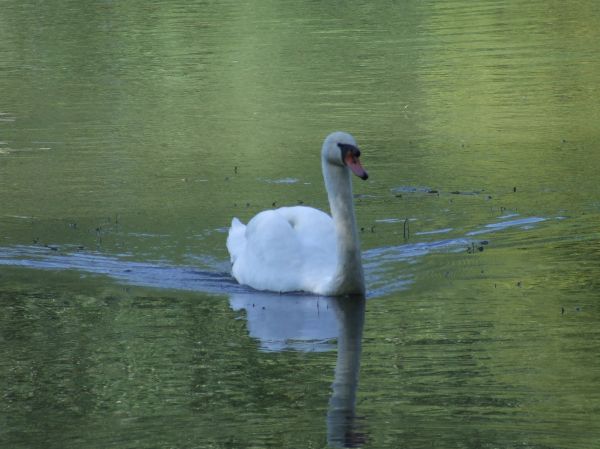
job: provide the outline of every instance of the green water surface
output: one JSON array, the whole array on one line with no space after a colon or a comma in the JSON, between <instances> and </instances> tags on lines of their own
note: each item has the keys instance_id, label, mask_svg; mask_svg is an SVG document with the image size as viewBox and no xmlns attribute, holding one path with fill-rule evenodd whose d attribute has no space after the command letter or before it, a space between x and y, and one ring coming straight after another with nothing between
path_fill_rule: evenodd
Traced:
<instances>
[{"instance_id":1,"label":"green water surface","mask_svg":"<svg viewBox=\"0 0 600 449\"><path fill-rule=\"evenodd\" d=\"M311 448L355 446L370 448L493 448L588 449L600 446L600 229L600 7L596 1L308 1L2 1L0 8L0 448ZM366 305L300 296L273 297L238 288L227 275L226 231L233 216L245 221L263 209L299 203L328 210L318 155L323 138L333 130L349 130L357 139L370 180L353 182L369 293Z\"/></svg>"}]
</instances>

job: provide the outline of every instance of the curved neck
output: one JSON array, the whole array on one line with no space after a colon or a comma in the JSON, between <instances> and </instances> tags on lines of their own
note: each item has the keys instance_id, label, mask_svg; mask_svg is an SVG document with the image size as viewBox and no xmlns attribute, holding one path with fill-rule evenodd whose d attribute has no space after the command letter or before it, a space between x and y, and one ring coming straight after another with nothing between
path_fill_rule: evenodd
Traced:
<instances>
[{"instance_id":1,"label":"curved neck","mask_svg":"<svg viewBox=\"0 0 600 449\"><path fill-rule=\"evenodd\" d=\"M332 165L323 160L323 172L336 234L337 262L337 268L334 277L338 294L364 294L365 290L360 248L353 205L352 186L349 172L345 167Z\"/></svg>"}]
</instances>

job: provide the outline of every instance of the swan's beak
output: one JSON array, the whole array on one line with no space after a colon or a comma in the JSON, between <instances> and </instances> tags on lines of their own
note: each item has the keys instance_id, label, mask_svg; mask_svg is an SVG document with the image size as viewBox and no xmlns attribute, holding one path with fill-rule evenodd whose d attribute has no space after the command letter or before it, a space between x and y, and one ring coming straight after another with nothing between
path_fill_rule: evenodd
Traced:
<instances>
[{"instance_id":1,"label":"swan's beak","mask_svg":"<svg viewBox=\"0 0 600 449\"><path fill-rule=\"evenodd\" d=\"M354 174L364 180L368 179L368 174L361 164L359 158L349 151L345 157L345 164L351 169Z\"/></svg>"}]
</instances>

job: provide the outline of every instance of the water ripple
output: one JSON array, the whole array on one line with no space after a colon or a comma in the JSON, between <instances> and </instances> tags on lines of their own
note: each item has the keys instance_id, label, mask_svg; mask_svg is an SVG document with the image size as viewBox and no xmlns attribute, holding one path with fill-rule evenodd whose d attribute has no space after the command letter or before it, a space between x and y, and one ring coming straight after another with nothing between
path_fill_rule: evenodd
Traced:
<instances>
[{"instance_id":1,"label":"water ripple","mask_svg":"<svg viewBox=\"0 0 600 449\"><path fill-rule=\"evenodd\" d=\"M238 284L229 274L223 271L224 261L216 261L206 270L200 270L192 266L171 265L164 262L142 262L130 260L130 254L108 255L97 252L84 252L76 248L62 247L64 248L18 245L0 248L0 265L47 270L76 270L82 272L108 276L125 284L157 288L221 294L245 294L256 293L252 289ZM462 237L373 248L363 252L363 258L367 288L369 298L379 297L407 289L413 283L411 275L405 268L405 264L414 264L429 254L445 252L460 252L472 246L475 241L469 237L501 231L510 228L527 228L548 219L540 217L526 217L488 224L478 229L468 232ZM442 229L436 232L443 233L447 229Z\"/></svg>"}]
</instances>

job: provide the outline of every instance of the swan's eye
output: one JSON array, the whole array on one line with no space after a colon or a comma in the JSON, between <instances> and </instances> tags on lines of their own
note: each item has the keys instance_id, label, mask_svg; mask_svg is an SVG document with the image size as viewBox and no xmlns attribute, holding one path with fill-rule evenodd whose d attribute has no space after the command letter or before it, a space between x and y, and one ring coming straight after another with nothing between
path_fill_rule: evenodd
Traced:
<instances>
[{"instance_id":1,"label":"swan's eye","mask_svg":"<svg viewBox=\"0 0 600 449\"><path fill-rule=\"evenodd\" d=\"M360 157L360 151L356 146L349 144L342 143L338 143L338 146L341 150L342 156L342 160L346 161L345 160L349 152L353 157L357 158Z\"/></svg>"}]
</instances>

